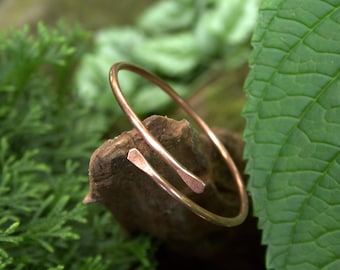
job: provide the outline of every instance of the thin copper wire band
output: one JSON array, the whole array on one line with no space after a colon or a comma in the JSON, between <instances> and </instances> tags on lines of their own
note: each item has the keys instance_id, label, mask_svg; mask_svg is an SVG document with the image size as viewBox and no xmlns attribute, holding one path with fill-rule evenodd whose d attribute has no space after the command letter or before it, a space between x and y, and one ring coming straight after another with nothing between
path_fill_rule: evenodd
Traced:
<instances>
[{"instance_id":1,"label":"thin copper wire band","mask_svg":"<svg viewBox=\"0 0 340 270\"><path fill-rule=\"evenodd\" d=\"M129 152L129 160L142 170L149 174L154 181L162 188L198 215L207 220L216 224L229 227L238 225L242 223L248 214L248 200L244 185L240 174L229 153L222 143L208 126L193 110L172 88L156 76L137 66L127 63L121 62L113 65L110 70L109 77L113 93L122 109L125 113L134 127L140 132L142 136L152 149L158 153L171 167L173 167L186 184L194 191L198 193L203 192L205 184L202 180L193 174L169 154L166 150L153 136L145 127L141 121L131 108L122 92L118 79L118 72L121 70L127 70L135 73L141 76L160 87L164 91L187 113L206 134L217 148L231 172L233 176L237 186L240 198L240 210L238 215L234 217L224 217L213 213L203 208L188 198L169 183L153 169L137 149L131 149Z\"/></svg>"}]
</instances>

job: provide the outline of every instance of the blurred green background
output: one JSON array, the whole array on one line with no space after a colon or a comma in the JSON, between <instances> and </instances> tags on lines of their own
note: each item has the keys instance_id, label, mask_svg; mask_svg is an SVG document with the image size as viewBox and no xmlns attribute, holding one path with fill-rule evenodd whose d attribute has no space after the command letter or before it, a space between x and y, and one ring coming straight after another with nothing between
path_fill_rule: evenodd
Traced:
<instances>
[{"instance_id":1,"label":"blurred green background","mask_svg":"<svg viewBox=\"0 0 340 270\"><path fill-rule=\"evenodd\" d=\"M85 1L1 0L0 5L0 166L0 269L156 269L159 264L156 254L158 243L149 236L124 237L121 229L112 219L109 213L99 205L82 206L81 201L88 190L87 168L90 155L103 141L131 128L115 101L109 87L108 72L111 65L118 61L128 61L142 66L164 79L191 103L194 108L210 125L222 127L241 132L245 123L240 115L244 101L242 86L248 71L247 61L250 50L250 37L255 24L259 0L238 0L116 1ZM160 90L132 74L122 73L121 79L125 94L135 110L142 118L155 113L166 115L178 115L178 110Z\"/></svg>"},{"instance_id":2,"label":"blurred green background","mask_svg":"<svg viewBox=\"0 0 340 270\"><path fill-rule=\"evenodd\" d=\"M157 1L153 0L133 1L129 0L125 1L75 1L27 0L23 1L9 0L2 0L0 4L0 29L9 29L13 27L21 27L26 24L33 25L40 21L51 27L55 26L61 18L68 25L80 24L83 28L90 31L93 38L97 44L94 49L98 51L112 49L111 55L112 59L107 59L105 64L99 64L105 75L110 65L115 59L124 60L129 57L120 52L114 52L117 40L127 38L143 39L136 30L137 26L151 38L149 44L153 42L152 35L157 36L159 34L173 36L173 38L161 40L154 39L156 44L151 44L141 48L139 54L152 59L154 46L162 47L166 43L183 38L183 40L160 50L169 50L158 57L166 57L170 54L177 55L172 47L177 47L179 52L186 42L197 42L189 37L176 36L176 32L181 34L194 33L204 47L196 54L201 56L192 56L192 61L201 62L200 70L191 74L179 73L175 81L184 80L191 76L190 81L181 87L190 89L176 89L189 92L191 89L195 95L193 105L211 125L224 126L239 131L243 130L244 120L239 117L244 98L241 88L247 71L247 57L249 50L249 39L256 17L256 10L259 1L246 0L242 1L230 1L226 4L221 1L182 1ZM154 4L159 4L159 2L172 2L176 4L166 4L154 11L158 16L144 12ZM221 39L227 39L229 35L234 35L233 31L240 33L241 37L235 42L221 42ZM182 55L196 50L187 45L187 49L178 56L184 62ZM143 66L154 71L151 63L149 68L147 61L141 61ZM211 12L206 12L205 5L216 6ZM93 57L107 57L100 52L96 52ZM92 66L97 64L89 61L88 68L93 70ZM168 64L172 57L165 59L163 66ZM147 17L144 22L138 23L139 18ZM152 33L149 28L155 28L155 23L158 28ZM107 84L106 78L102 77L102 84ZM156 104L149 104L151 112ZM174 66L170 66L167 71L175 70ZM79 91L88 91L86 86ZM115 35L115 30L118 37L114 38L109 36ZM107 100L107 96L103 95L102 100ZM146 95L143 90L141 100ZM164 78L168 74L159 74ZM119 46L125 45L123 40ZM107 90L106 95L112 95ZM200 33L197 28L203 29ZM160 100L161 107L164 101ZM152 93L159 92L154 89ZM160 24L157 20L163 20ZM126 43L132 43L129 39ZM221 99L221 95L227 98Z\"/></svg>"},{"instance_id":3,"label":"blurred green background","mask_svg":"<svg viewBox=\"0 0 340 270\"><path fill-rule=\"evenodd\" d=\"M87 1L77 0L73 1L62 0L58 1L48 0L2 0L0 3L0 28L4 29L12 27L20 27L27 23L34 24L41 20L52 26L62 17L68 24L81 23L87 29L93 30L115 25L133 24L137 16L148 6L157 1L155 0L144 0L136 1L130 0L120 1L116 0L110 1L105 0Z\"/></svg>"}]
</instances>

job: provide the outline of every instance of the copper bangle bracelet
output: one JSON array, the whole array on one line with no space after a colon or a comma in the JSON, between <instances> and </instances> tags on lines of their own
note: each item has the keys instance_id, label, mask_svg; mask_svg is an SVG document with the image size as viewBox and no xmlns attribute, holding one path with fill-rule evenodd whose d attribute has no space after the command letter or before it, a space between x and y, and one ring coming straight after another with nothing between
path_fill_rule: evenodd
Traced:
<instances>
[{"instance_id":1,"label":"copper bangle bracelet","mask_svg":"<svg viewBox=\"0 0 340 270\"><path fill-rule=\"evenodd\" d=\"M140 152L135 148L129 150L128 156L128 160L151 177L157 184L174 198L182 203L197 215L215 224L230 227L241 224L245 219L248 213L248 200L244 185L240 174L236 166L229 153L222 143L208 126L193 110L172 88L159 78L139 67L128 63L120 62L113 65L110 70L109 77L112 90L119 104L131 123L139 132L149 146L162 157L168 165L174 168L183 181L196 193L200 193L204 191L205 183L200 178L196 176L187 169L174 158L170 154L153 136L146 128L142 122L131 108L122 92L118 79L118 74L120 70L127 70L135 73L143 77L156 85L168 94L190 117L202 129L219 151L226 164L229 168L233 176L237 186L240 198L240 207L239 214L234 217L224 217L211 212L200 206L188 198L161 176L157 172L148 162Z\"/></svg>"}]
</instances>

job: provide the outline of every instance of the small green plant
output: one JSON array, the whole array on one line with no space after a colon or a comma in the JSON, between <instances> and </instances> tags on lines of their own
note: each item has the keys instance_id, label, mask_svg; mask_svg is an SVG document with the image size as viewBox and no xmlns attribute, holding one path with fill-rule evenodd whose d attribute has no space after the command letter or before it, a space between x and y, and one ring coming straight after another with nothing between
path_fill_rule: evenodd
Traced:
<instances>
[{"instance_id":1,"label":"small green plant","mask_svg":"<svg viewBox=\"0 0 340 270\"><path fill-rule=\"evenodd\" d=\"M87 174L89 156L100 143L100 133L93 128L88 130L87 116L92 113L79 102L72 80L75 67L88 46L89 35L76 26L71 30L62 24L55 28L47 28L43 24L39 24L34 34L27 26L20 30L14 30L0 33L0 210L0 269L127 269L132 265L137 265L141 269L152 269L155 263L150 259L154 246L149 238L141 237L128 240L123 238L117 224L113 223L110 215L100 207L91 208L91 213L80 203L86 193L88 183Z\"/></svg>"},{"instance_id":2,"label":"small green plant","mask_svg":"<svg viewBox=\"0 0 340 270\"><path fill-rule=\"evenodd\" d=\"M259 217L259 226L263 231L263 243L268 246L266 261L267 269L340 269L340 261L340 145L340 2L324 0L302 1L289 0L273 1L262 2L259 20L252 42L254 47L250 63L252 68L245 86L248 97L244 112L247 124L244 134L246 142L245 156L248 160L247 171L250 175L249 190L253 200L255 215Z\"/></svg>"}]
</instances>

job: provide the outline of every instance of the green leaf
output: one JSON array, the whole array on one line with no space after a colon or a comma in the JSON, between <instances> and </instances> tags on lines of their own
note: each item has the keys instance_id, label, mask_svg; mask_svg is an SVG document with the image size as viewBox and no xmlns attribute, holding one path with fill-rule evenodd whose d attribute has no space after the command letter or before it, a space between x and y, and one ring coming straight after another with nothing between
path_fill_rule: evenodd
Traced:
<instances>
[{"instance_id":1,"label":"green leaf","mask_svg":"<svg viewBox=\"0 0 340 270\"><path fill-rule=\"evenodd\" d=\"M183 75L193 70L200 62L200 55L197 42L194 35L188 32L178 34L161 36L144 42L141 46L137 47L134 52L134 56L144 65L149 67L157 72L171 76L176 76Z\"/></svg>"},{"instance_id":2,"label":"green leaf","mask_svg":"<svg viewBox=\"0 0 340 270\"><path fill-rule=\"evenodd\" d=\"M0 243L5 243L3 242L18 244L21 240L22 242L22 238L20 236L16 236L15 234L17 230L20 225L20 222L17 221L12 223L13 224L8 225L8 227L3 230L1 227L8 224L8 218L5 217L0 220Z\"/></svg>"},{"instance_id":3,"label":"green leaf","mask_svg":"<svg viewBox=\"0 0 340 270\"><path fill-rule=\"evenodd\" d=\"M271 1L263 1L259 22L253 38L254 49L251 60L252 70L247 79L245 87L248 97L244 112L247 123L244 135L246 142L245 156L248 160L247 171L250 175L249 190L253 199L255 215L259 217L259 225L263 232L263 243L268 245L266 262L269 269L340 269L340 142L339 138L340 126L340 1L330 0L324 1L318 0L302 1L291 0Z\"/></svg>"},{"instance_id":4,"label":"green leaf","mask_svg":"<svg viewBox=\"0 0 340 270\"><path fill-rule=\"evenodd\" d=\"M131 103L136 111L146 114L150 112L164 111L165 107L173 102L169 95L164 92L160 90L158 86L148 84L140 88L134 95ZM189 92L189 88L181 84L175 83L171 83L167 82L176 92L178 94L183 97Z\"/></svg>"},{"instance_id":5,"label":"green leaf","mask_svg":"<svg viewBox=\"0 0 340 270\"><path fill-rule=\"evenodd\" d=\"M200 48L203 52L211 54L216 52L216 51L225 49L225 47L232 45L238 45L246 40L253 29L256 19L258 11L258 0L246 0L248 1L230 0L226 1L222 0L215 0L214 4L208 5L200 17L195 28L195 33L197 37Z\"/></svg>"},{"instance_id":6,"label":"green leaf","mask_svg":"<svg viewBox=\"0 0 340 270\"><path fill-rule=\"evenodd\" d=\"M175 1L162 1L154 4L142 14L138 20L138 26L145 31L149 33L156 34L161 34L165 32L174 31L178 31L190 27L194 22L196 11L194 7L196 0L179 0Z\"/></svg>"},{"instance_id":7,"label":"green leaf","mask_svg":"<svg viewBox=\"0 0 340 270\"><path fill-rule=\"evenodd\" d=\"M131 56L131 52L143 42L144 37L139 31L129 28L122 28L118 29L114 28L99 31L95 36L94 52L85 55L77 72L76 77L76 82L80 98L87 106L98 107L99 103L101 108L108 108L111 110L113 106L113 98L108 81L108 74L109 70L114 63L121 61L132 61ZM122 89L124 87L124 92L127 96L131 95L137 84L138 78L132 74L128 73L121 74Z\"/></svg>"},{"instance_id":8,"label":"green leaf","mask_svg":"<svg viewBox=\"0 0 340 270\"><path fill-rule=\"evenodd\" d=\"M0 219L0 269L4 269L6 265L12 264L13 258L9 256L9 255L3 247L6 247L7 244L17 244L21 242L23 237L17 236L15 234L20 224L17 220L11 224L8 223L8 217L4 217ZM5 226L9 226L3 230L4 229L1 228Z\"/></svg>"}]
</instances>

